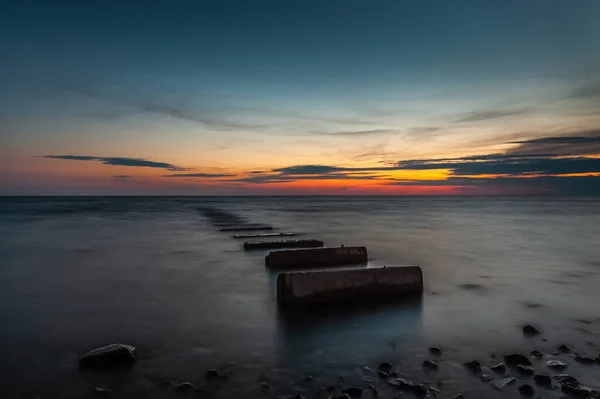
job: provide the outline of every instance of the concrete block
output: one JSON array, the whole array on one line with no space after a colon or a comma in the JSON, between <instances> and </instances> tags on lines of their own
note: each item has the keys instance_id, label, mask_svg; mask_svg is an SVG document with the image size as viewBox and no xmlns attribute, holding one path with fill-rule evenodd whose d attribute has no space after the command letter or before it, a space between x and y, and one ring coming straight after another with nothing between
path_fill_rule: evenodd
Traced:
<instances>
[{"instance_id":1,"label":"concrete block","mask_svg":"<svg viewBox=\"0 0 600 399\"><path fill-rule=\"evenodd\" d=\"M366 263L368 259L367 251L366 247L360 246L358 247L333 247L312 249L274 251L269 253L265 258L265 264L270 267L317 267L341 265L350 265Z\"/></svg>"},{"instance_id":2,"label":"concrete block","mask_svg":"<svg viewBox=\"0 0 600 399\"><path fill-rule=\"evenodd\" d=\"M304 240L288 240L272 241L250 242L244 242L244 250L261 249L288 248L312 248L321 247L324 245L323 241L316 240L312 239L308 239Z\"/></svg>"}]
</instances>

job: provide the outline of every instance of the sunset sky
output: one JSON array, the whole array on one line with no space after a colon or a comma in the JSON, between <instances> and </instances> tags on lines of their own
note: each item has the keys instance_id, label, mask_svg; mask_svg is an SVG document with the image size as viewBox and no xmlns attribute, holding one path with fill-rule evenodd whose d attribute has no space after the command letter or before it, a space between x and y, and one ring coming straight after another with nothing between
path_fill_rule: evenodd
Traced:
<instances>
[{"instance_id":1,"label":"sunset sky","mask_svg":"<svg viewBox=\"0 0 600 399\"><path fill-rule=\"evenodd\" d=\"M0 7L0 195L106 195L160 194L168 195L267 194L490 194L600 195L600 0L407 1L395 0L163 1L84 1L6 0Z\"/></svg>"}]
</instances>

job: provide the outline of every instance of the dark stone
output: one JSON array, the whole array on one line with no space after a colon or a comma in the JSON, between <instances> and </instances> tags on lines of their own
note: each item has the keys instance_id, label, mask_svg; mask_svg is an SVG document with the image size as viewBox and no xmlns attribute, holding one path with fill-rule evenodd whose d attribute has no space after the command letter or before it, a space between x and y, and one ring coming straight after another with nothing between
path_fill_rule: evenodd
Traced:
<instances>
[{"instance_id":1,"label":"dark stone","mask_svg":"<svg viewBox=\"0 0 600 399\"><path fill-rule=\"evenodd\" d=\"M546 362L546 366L549 368L556 370L562 370L566 368L567 368L567 364L561 361L557 360L551 360Z\"/></svg>"},{"instance_id":2,"label":"dark stone","mask_svg":"<svg viewBox=\"0 0 600 399\"><path fill-rule=\"evenodd\" d=\"M518 353L513 353L504 356L504 360L507 365L514 366L522 365L527 366L531 366L532 364L528 357L522 354Z\"/></svg>"},{"instance_id":3,"label":"dark stone","mask_svg":"<svg viewBox=\"0 0 600 399\"><path fill-rule=\"evenodd\" d=\"M483 382L489 382L493 380L493 376L486 374L482 374L480 377Z\"/></svg>"},{"instance_id":4,"label":"dark stone","mask_svg":"<svg viewBox=\"0 0 600 399\"><path fill-rule=\"evenodd\" d=\"M481 370L481 364L479 361L475 360L463 364L469 370L473 372L480 372Z\"/></svg>"},{"instance_id":5,"label":"dark stone","mask_svg":"<svg viewBox=\"0 0 600 399\"><path fill-rule=\"evenodd\" d=\"M377 389L374 385L372 385L372 384L368 386L369 389L372 393L374 397L378 397L379 395L379 393Z\"/></svg>"},{"instance_id":6,"label":"dark stone","mask_svg":"<svg viewBox=\"0 0 600 399\"><path fill-rule=\"evenodd\" d=\"M462 394L457 394L459 395L456 395L450 398L453 399L462 399L464 398Z\"/></svg>"},{"instance_id":7,"label":"dark stone","mask_svg":"<svg viewBox=\"0 0 600 399\"><path fill-rule=\"evenodd\" d=\"M535 393L535 391L531 385L527 384L522 384L524 385L519 386L518 391L524 396L533 396Z\"/></svg>"},{"instance_id":8,"label":"dark stone","mask_svg":"<svg viewBox=\"0 0 600 399\"><path fill-rule=\"evenodd\" d=\"M382 372L386 373L386 375L390 373L392 369L393 365L391 363L387 362L384 362L379 364L378 369L381 373Z\"/></svg>"},{"instance_id":9,"label":"dark stone","mask_svg":"<svg viewBox=\"0 0 600 399\"><path fill-rule=\"evenodd\" d=\"M305 397L301 394L300 393L296 393L293 398L294 399L305 399Z\"/></svg>"},{"instance_id":10,"label":"dark stone","mask_svg":"<svg viewBox=\"0 0 600 399\"><path fill-rule=\"evenodd\" d=\"M342 390L342 393L349 395L351 397L358 397L362 396L363 390L362 388L352 386Z\"/></svg>"},{"instance_id":11,"label":"dark stone","mask_svg":"<svg viewBox=\"0 0 600 399\"><path fill-rule=\"evenodd\" d=\"M497 381L493 383L494 388L498 390L501 390L508 385L513 384L516 382L516 378L514 377L509 377L507 378L502 379L504 380Z\"/></svg>"},{"instance_id":12,"label":"dark stone","mask_svg":"<svg viewBox=\"0 0 600 399\"><path fill-rule=\"evenodd\" d=\"M302 378L302 382L306 383L311 382L312 382L314 378L313 377L312 375L307 375L303 377Z\"/></svg>"},{"instance_id":13,"label":"dark stone","mask_svg":"<svg viewBox=\"0 0 600 399\"><path fill-rule=\"evenodd\" d=\"M519 372L520 373L527 376L533 376L535 373L535 369L531 366L525 366L520 364L516 367Z\"/></svg>"},{"instance_id":14,"label":"dark stone","mask_svg":"<svg viewBox=\"0 0 600 399\"><path fill-rule=\"evenodd\" d=\"M430 353L435 356L441 356L442 354L442 350L440 348L436 347L430 347L429 350Z\"/></svg>"},{"instance_id":15,"label":"dark stone","mask_svg":"<svg viewBox=\"0 0 600 399\"><path fill-rule=\"evenodd\" d=\"M535 336L540 334L540 332L538 329L531 325L524 325L522 329L524 334L528 336Z\"/></svg>"},{"instance_id":16,"label":"dark stone","mask_svg":"<svg viewBox=\"0 0 600 399\"><path fill-rule=\"evenodd\" d=\"M497 373L503 373L506 371L506 367L505 367L504 363L499 363L489 368L491 369L491 370Z\"/></svg>"},{"instance_id":17,"label":"dark stone","mask_svg":"<svg viewBox=\"0 0 600 399\"><path fill-rule=\"evenodd\" d=\"M79 361L79 365L84 368L99 368L120 366L133 364L137 358L136 348L133 346L121 344L112 344L99 348L95 349L85 354Z\"/></svg>"},{"instance_id":18,"label":"dark stone","mask_svg":"<svg viewBox=\"0 0 600 399\"><path fill-rule=\"evenodd\" d=\"M440 369L439 368L438 364L436 362L428 360L424 360L426 361L423 361L422 366L427 369L436 370Z\"/></svg>"},{"instance_id":19,"label":"dark stone","mask_svg":"<svg viewBox=\"0 0 600 399\"><path fill-rule=\"evenodd\" d=\"M159 386L170 385L175 385L175 383L173 381L169 380L162 380L155 383Z\"/></svg>"},{"instance_id":20,"label":"dark stone","mask_svg":"<svg viewBox=\"0 0 600 399\"><path fill-rule=\"evenodd\" d=\"M580 384L578 380L574 377L571 376L567 374L559 374L552 377L552 378L556 379L559 383L563 384L564 383L569 383Z\"/></svg>"},{"instance_id":21,"label":"dark stone","mask_svg":"<svg viewBox=\"0 0 600 399\"><path fill-rule=\"evenodd\" d=\"M213 368L206 373L206 378L209 379L215 379L219 377L220 376L220 372L218 368Z\"/></svg>"},{"instance_id":22,"label":"dark stone","mask_svg":"<svg viewBox=\"0 0 600 399\"><path fill-rule=\"evenodd\" d=\"M567 353L571 352L571 350L567 345L561 344L557 349L558 351L563 353Z\"/></svg>"},{"instance_id":23,"label":"dark stone","mask_svg":"<svg viewBox=\"0 0 600 399\"><path fill-rule=\"evenodd\" d=\"M352 399L351 396L345 393L340 393L331 397L330 399Z\"/></svg>"},{"instance_id":24,"label":"dark stone","mask_svg":"<svg viewBox=\"0 0 600 399\"><path fill-rule=\"evenodd\" d=\"M104 395L111 394L113 391L110 389L98 387L95 387L93 391L95 393L93 394Z\"/></svg>"},{"instance_id":25,"label":"dark stone","mask_svg":"<svg viewBox=\"0 0 600 399\"><path fill-rule=\"evenodd\" d=\"M596 363L596 359L590 357L580 356L575 356L574 360L578 362L586 365L590 365Z\"/></svg>"},{"instance_id":26,"label":"dark stone","mask_svg":"<svg viewBox=\"0 0 600 399\"><path fill-rule=\"evenodd\" d=\"M542 356L543 358L543 354L540 352L536 350L533 350L531 353L532 356L541 358Z\"/></svg>"},{"instance_id":27,"label":"dark stone","mask_svg":"<svg viewBox=\"0 0 600 399\"><path fill-rule=\"evenodd\" d=\"M261 382L260 384L261 390L265 391L269 391L273 388L266 382Z\"/></svg>"},{"instance_id":28,"label":"dark stone","mask_svg":"<svg viewBox=\"0 0 600 399\"><path fill-rule=\"evenodd\" d=\"M549 375L545 374L535 374L533 377L533 381L538 385L545 387L550 387L552 383L552 381Z\"/></svg>"},{"instance_id":29,"label":"dark stone","mask_svg":"<svg viewBox=\"0 0 600 399\"><path fill-rule=\"evenodd\" d=\"M417 395L423 396L427 394L427 388L422 384L417 384L411 381L401 378L389 379L388 383L393 386L397 387L400 389L408 391L413 393Z\"/></svg>"},{"instance_id":30,"label":"dark stone","mask_svg":"<svg viewBox=\"0 0 600 399\"><path fill-rule=\"evenodd\" d=\"M594 389L577 383L571 382L566 382L561 384L562 391L566 393L571 395L588 399L596 398L600 398L600 391Z\"/></svg>"},{"instance_id":31,"label":"dark stone","mask_svg":"<svg viewBox=\"0 0 600 399\"><path fill-rule=\"evenodd\" d=\"M175 390L178 392L183 392L196 391L197 389L195 385L190 382L185 382L175 386Z\"/></svg>"}]
</instances>

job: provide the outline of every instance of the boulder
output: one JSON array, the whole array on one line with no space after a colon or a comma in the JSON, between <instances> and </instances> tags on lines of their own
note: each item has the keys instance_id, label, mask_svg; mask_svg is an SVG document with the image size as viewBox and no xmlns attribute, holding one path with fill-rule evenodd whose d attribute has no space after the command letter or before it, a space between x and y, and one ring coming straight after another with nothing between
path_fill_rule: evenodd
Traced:
<instances>
[{"instance_id":1,"label":"boulder","mask_svg":"<svg viewBox=\"0 0 600 399\"><path fill-rule=\"evenodd\" d=\"M578 380L574 377L571 376L567 374L559 374L552 377L552 378L556 379L559 383L569 383L580 384Z\"/></svg>"},{"instance_id":2,"label":"boulder","mask_svg":"<svg viewBox=\"0 0 600 399\"><path fill-rule=\"evenodd\" d=\"M218 368L213 368L206 373L205 377L208 379L215 379L219 377L220 376L220 372Z\"/></svg>"},{"instance_id":3,"label":"boulder","mask_svg":"<svg viewBox=\"0 0 600 399\"><path fill-rule=\"evenodd\" d=\"M383 362L379 364L378 369L381 372L388 374L391 372L393 365L389 362Z\"/></svg>"},{"instance_id":4,"label":"boulder","mask_svg":"<svg viewBox=\"0 0 600 399\"><path fill-rule=\"evenodd\" d=\"M504 363L497 363L497 364L489 368L493 371L497 373L505 373L506 369Z\"/></svg>"},{"instance_id":5,"label":"boulder","mask_svg":"<svg viewBox=\"0 0 600 399\"><path fill-rule=\"evenodd\" d=\"M582 356L575 356L574 360L582 364L589 365L595 364L596 363L596 359L590 357Z\"/></svg>"},{"instance_id":6,"label":"boulder","mask_svg":"<svg viewBox=\"0 0 600 399\"><path fill-rule=\"evenodd\" d=\"M596 390L587 386L572 382L566 382L561 384L561 390L564 392L573 396L589 399L595 399L600 398L600 390Z\"/></svg>"},{"instance_id":7,"label":"boulder","mask_svg":"<svg viewBox=\"0 0 600 399\"><path fill-rule=\"evenodd\" d=\"M533 396L535 393L535 391L531 385L527 384L522 384L524 385L519 386L518 391L524 396Z\"/></svg>"},{"instance_id":8,"label":"boulder","mask_svg":"<svg viewBox=\"0 0 600 399\"><path fill-rule=\"evenodd\" d=\"M556 370L562 370L566 368L567 368L568 365L565 363L559 360L550 360L546 362L546 366L549 368Z\"/></svg>"},{"instance_id":9,"label":"boulder","mask_svg":"<svg viewBox=\"0 0 600 399\"><path fill-rule=\"evenodd\" d=\"M481 370L481 364L479 361L475 360L463 364L469 370L473 372L480 372Z\"/></svg>"},{"instance_id":10,"label":"boulder","mask_svg":"<svg viewBox=\"0 0 600 399\"><path fill-rule=\"evenodd\" d=\"M535 336L540 334L540 332L538 329L531 325L526 325L522 327L523 333L527 336Z\"/></svg>"},{"instance_id":11,"label":"boulder","mask_svg":"<svg viewBox=\"0 0 600 399\"><path fill-rule=\"evenodd\" d=\"M513 353L504 356L504 361L507 365L516 367L517 365L531 366L532 364L528 357L522 354L518 353Z\"/></svg>"},{"instance_id":12,"label":"boulder","mask_svg":"<svg viewBox=\"0 0 600 399\"><path fill-rule=\"evenodd\" d=\"M525 366L521 364L520 363L517 367L518 372L522 374L523 375L529 376L533 376L535 373L535 369L531 366Z\"/></svg>"},{"instance_id":13,"label":"boulder","mask_svg":"<svg viewBox=\"0 0 600 399\"><path fill-rule=\"evenodd\" d=\"M427 369L434 370L438 370L439 368L438 364L436 362L429 360L425 360L424 362L423 360L422 366Z\"/></svg>"},{"instance_id":14,"label":"boulder","mask_svg":"<svg viewBox=\"0 0 600 399\"><path fill-rule=\"evenodd\" d=\"M429 348L429 351L432 355L437 356L441 356L442 354L442 350L440 348L436 347L433 347Z\"/></svg>"},{"instance_id":15,"label":"boulder","mask_svg":"<svg viewBox=\"0 0 600 399\"><path fill-rule=\"evenodd\" d=\"M552 385L552 381L549 375L545 374L535 374L533 377L533 381L538 385L545 387L549 387Z\"/></svg>"},{"instance_id":16,"label":"boulder","mask_svg":"<svg viewBox=\"0 0 600 399\"><path fill-rule=\"evenodd\" d=\"M533 350L531 353L532 356L540 358L543 357L543 354L540 352L536 350Z\"/></svg>"},{"instance_id":17,"label":"boulder","mask_svg":"<svg viewBox=\"0 0 600 399\"><path fill-rule=\"evenodd\" d=\"M84 368L100 368L130 365L136 361L137 357L136 349L134 346L116 343L92 350L85 354L79 361L79 365Z\"/></svg>"},{"instance_id":18,"label":"boulder","mask_svg":"<svg viewBox=\"0 0 600 399\"><path fill-rule=\"evenodd\" d=\"M570 353L571 351L571 350L567 345L563 344L556 349L560 352L565 353Z\"/></svg>"},{"instance_id":19,"label":"boulder","mask_svg":"<svg viewBox=\"0 0 600 399\"><path fill-rule=\"evenodd\" d=\"M488 374L482 374L480 377L480 379L484 382L489 382L493 380L493 376L492 376Z\"/></svg>"}]
</instances>

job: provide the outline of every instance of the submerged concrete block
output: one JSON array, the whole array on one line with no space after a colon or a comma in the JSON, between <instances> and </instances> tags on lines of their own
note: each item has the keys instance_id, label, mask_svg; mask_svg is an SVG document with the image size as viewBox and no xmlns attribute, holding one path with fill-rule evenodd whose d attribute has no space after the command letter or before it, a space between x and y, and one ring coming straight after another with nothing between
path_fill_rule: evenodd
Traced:
<instances>
[{"instance_id":1,"label":"submerged concrete block","mask_svg":"<svg viewBox=\"0 0 600 399\"><path fill-rule=\"evenodd\" d=\"M284 237L295 236L302 233L285 232L282 232L278 233L274 233L252 234L243 234L237 235L231 236L236 239L257 238L279 237Z\"/></svg>"},{"instance_id":2,"label":"submerged concrete block","mask_svg":"<svg viewBox=\"0 0 600 399\"><path fill-rule=\"evenodd\" d=\"M222 228L218 230L222 232L237 231L243 231L262 230L269 231L273 230L273 227L267 226L253 226L241 225L241 226Z\"/></svg>"},{"instance_id":3,"label":"submerged concrete block","mask_svg":"<svg viewBox=\"0 0 600 399\"><path fill-rule=\"evenodd\" d=\"M274 251L269 253L265 258L265 264L270 267L316 267L342 265L362 264L368 261L367 249L363 246L357 247L334 247L311 249L294 250Z\"/></svg>"},{"instance_id":4,"label":"submerged concrete block","mask_svg":"<svg viewBox=\"0 0 600 399\"><path fill-rule=\"evenodd\" d=\"M244 250L261 249L288 248L312 248L321 247L324 245L323 241L316 240L312 239L308 239L304 240L287 240L273 241L251 242L244 242Z\"/></svg>"},{"instance_id":5,"label":"submerged concrete block","mask_svg":"<svg viewBox=\"0 0 600 399\"><path fill-rule=\"evenodd\" d=\"M345 301L369 301L394 297L412 296L419 295L423 292L423 276L421 268L417 266L403 266L399 267L391 267L309 272L292 272L280 273L277 278L277 296L279 305L285 308L303 308L326 303Z\"/></svg>"}]
</instances>

